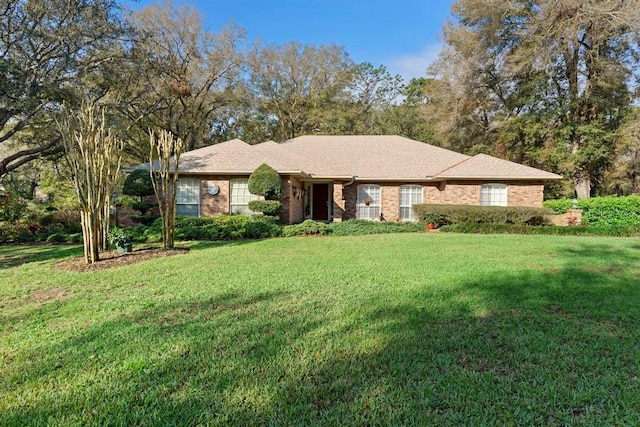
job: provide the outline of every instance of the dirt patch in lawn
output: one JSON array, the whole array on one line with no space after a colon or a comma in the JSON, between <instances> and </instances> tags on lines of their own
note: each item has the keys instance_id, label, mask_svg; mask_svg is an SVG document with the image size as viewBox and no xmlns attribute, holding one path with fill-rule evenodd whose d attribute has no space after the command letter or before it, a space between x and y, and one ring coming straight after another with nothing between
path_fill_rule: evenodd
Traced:
<instances>
[{"instance_id":1,"label":"dirt patch in lawn","mask_svg":"<svg viewBox=\"0 0 640 427\"><path fill-rule=\"evenodd\" d=\"M86 265L83 257L78 257L64 260L56 263L56 268L66 271L78 271L78 272L102 270L136 263L147 260L161 257L185 254L189 252L189 248L177 248L166 250L162 248L138 248L129 253L119 254L116 251L104 252L100 254L100 259L97 263Z\"/></svg>"},{"instance_id":2,"label":"dirt patch in lawn","mask_svg":"<svg viewBox=\"0 0 640 427\"><path fill-rule=\"evenodd\" d=\"M67 289L62 287L58 287L56 288L46 289L33 292L28 298L29 302L42 303L57 299L62 297Z\"/></svg>"}]
</instances>

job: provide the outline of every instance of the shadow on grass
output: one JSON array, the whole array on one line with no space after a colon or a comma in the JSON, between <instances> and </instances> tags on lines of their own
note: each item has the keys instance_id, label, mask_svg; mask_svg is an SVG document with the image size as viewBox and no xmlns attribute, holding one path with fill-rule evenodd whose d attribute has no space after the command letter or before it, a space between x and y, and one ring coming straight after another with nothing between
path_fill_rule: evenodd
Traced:
<instances>
[{"instance_id":1,"label":"shadow on grass","mask_svg":"<svg viewBox=\"0 0 640 427\"><path fill-rule=\"evenodd\" d=\"M2 411L0 422L9 425L71 423L93 424L162 425L454 425L513 424L517 425L640 424L640 348L640 288L637 273L620 266L640 263L640 255L582 244L571 255L620 265L619 275L569 263L558 271L532 271L470 279L457 284L447 295L435 295L432 289L421 289L396 300L362 301L351 306L349 313L332 311L332 298L307 300L283 293L229 294L214 299L159 305L88 327L71 339L51 345L35 346L30 356L1 383L5 391L36 390L40 393Z\"/></svg>"},{"instance_id":2,"label":"shadow on grass","mask_svg":"<svg viewBox=\"0 0 640 427\"><path fill-rule=\"evenodd\" d=\"M64 245L42 245L0 245L0 269L5 269L19 266L27 263L67 258L71 256L82 255L82 247L75 245L70 246Z\"/></svg>"}]
</instances>

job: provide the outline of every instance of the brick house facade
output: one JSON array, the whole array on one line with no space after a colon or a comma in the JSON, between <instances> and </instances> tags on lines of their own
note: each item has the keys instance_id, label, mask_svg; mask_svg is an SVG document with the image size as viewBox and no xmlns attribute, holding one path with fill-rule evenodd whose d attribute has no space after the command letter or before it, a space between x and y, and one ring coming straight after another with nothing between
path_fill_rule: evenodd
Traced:
<instances>
[{"instance_id":1,"label":"brick house facade","mask_svg":"<svg viewBox=\"0 0 640 427\"><path fill-rule=\"evenodd\" d=\"M248 192L247 182L251 173L261 164L266 163L277 171L282 178L281 219L286 224L298 223L308 218L323 221L341 221L356 218L393 221L412 220L411 205L417 203L515 206L542 207L544 181L562 178L555 174L482 154L473 157L398 136L305 136L279 143L271 141L255 145L249 145L239 140L233 140L185 153L181 156L179 175L183 185L178 185L178 211L191 215L210 216L234 213L248 213L248 200L256 198Z\"/></svg>"}]
</instances>

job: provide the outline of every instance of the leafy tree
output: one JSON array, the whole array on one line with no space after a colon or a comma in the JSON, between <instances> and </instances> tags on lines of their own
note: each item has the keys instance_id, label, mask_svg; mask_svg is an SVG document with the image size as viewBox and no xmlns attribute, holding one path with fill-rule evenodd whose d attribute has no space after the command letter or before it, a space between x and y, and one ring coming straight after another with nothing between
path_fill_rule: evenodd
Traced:
<instances>
[{"instance_id":1,"label":"leafy tree","mask_svg":"<svg viewBox=\"0 0 640 427\"><path fill-rule=\"evenodd\" d=\"M5 0L0 7L0 148L5 148L4 153L0 158L0 177L35 159L62 151L61 137L55 125L52 115L58 111L63 101L73 101L85 79L114 57L113 45L118 44L126 29L118 14L117 0Z\"/></svg>"},{"instance_id":2,"label":"leafy tree","mask_svg":"<svg viewBox=\"0 0 640 427\"><path fill-rule=\"evenodd\" d=\"M301 135L331 131L335 123L334 108L339 102L350 80L353 65L344 49L336 45L320 46L306 45L293 42L284 45L256 48L247 58L248 78L247 82L255 103L255 113L265 121L258 125L269 129L270 138L279 141L289 139Z\"/></svg>"},{"instance_id":3,"label":"leafy tree","mask_svg":"<svg viewBox=\"0 0 640 427\"><path fill-rule=\"evenodd\" d=\"M201 15L193 8L186 5L175 7L170 1L161 5L153 4L132 15L133 24L138 35L131 50L131 56L126 68L119 72L120 86L117 96L121 110L130 122L130 131L135 145L128 148L140 158L145 157L148 128L162 129L183 140L186 151L208 144L216 115L235 99L234 87L240 77L244 57L238 48L244 37L244 31L235 27L227 27L217 34L206 31L203 26Z\"/></svg>"},{"instance_id":4,"label":"leafy tree","mask_svg":"<svg viewBox=\"0 0 640 427\"><path fill-rule=\"evenodd\" d=\"M578 197L587 198L612 159L614 135L630 102L629 82L637 70L639 8L637 1L563 0L520 0L504 3L497 7L495 0L458 0L452 8L457 20L444 28L446 46L436 70L438 81L432 89L433 117L452 145L462 143L463 151L489 151L497 149L509 154L514 146L521 145L526 163L543 159L553 162L561 151L564 157L555 163L572 179Z\"/></svg>"}]
</instances>

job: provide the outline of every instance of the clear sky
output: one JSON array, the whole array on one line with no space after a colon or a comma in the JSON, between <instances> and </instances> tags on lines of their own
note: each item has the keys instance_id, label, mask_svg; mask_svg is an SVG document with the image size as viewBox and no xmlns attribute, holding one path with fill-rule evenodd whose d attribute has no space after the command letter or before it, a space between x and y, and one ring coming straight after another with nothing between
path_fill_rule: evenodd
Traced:
<instances>
[{"instance_id":1,"label":"clear sky","mask_svg":"<svg viewBox=\"0 0 640 427\"><path fill-rule=\"evenodd\" d=\"M259 40L267 44L279 44L291 41L313 44L326 44L333 43L344 46L356 63L367 61L377 66L384 65L394 74L398 73L406 78L424 76L426 67L436 58L441 44L440 36L443 22L449 18L453 0L226 0L174 0L175 4L186 3L194 6L201 11L208 29L215 32L231 21L245 28L250 40ZM161 0L143 0L132 6L138 8Z\"/></svg>"}]
</instances>

